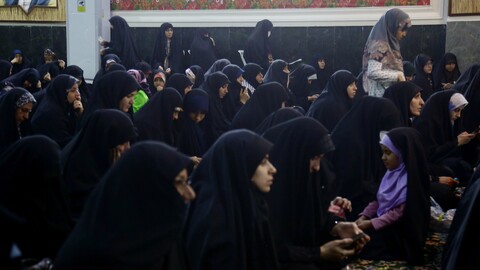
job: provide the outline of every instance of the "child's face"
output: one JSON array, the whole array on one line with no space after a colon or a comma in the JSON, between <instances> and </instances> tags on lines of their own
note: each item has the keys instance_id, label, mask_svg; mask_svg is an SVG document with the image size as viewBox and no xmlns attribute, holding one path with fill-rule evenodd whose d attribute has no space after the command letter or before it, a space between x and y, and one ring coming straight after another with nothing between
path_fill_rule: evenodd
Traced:
<instances>
[{"instance_id":1,"label":"child's face","mask_svg":"<svg viewBox=\"0 0 480 270\"><path fill-rule=\"evenodd\" d=\"M380 145L383 154L382 156L382 160L387 170L395 170L399 165L399 160L397 156L388 148L385 146L381 144Z\"/></svg>"}]
</instances>

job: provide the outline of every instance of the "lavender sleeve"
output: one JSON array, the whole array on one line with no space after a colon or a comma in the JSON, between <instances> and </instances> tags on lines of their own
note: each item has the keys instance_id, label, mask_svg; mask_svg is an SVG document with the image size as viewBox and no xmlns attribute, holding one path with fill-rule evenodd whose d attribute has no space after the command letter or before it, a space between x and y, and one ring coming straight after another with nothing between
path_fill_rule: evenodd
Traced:
<instances>
[{"instance_id":1,"label":"lavender sleeve","mask_svg":"<svg viewBox=\"0 0 480 270\"><path fill-rule=\"evenodd\" d=\"M379 217L373 218L371 220L372 225L377 231L383 228L391 225L399 221L402 217L404 212L405 204L401 204L395 207L396 208L391 209L384 214Z\"/></svg>"},{"instance_id":2,"label":"lavender sleeve","mask_svg":"<svg viewBox=\"0 0 480 270\"><path fill-rule=\"evenodd\" d=\"M364 216L370 219L371 219L377 216L378 202L376 201L371 201L359 215L360 216Z\"/></svg>"}]
</instances>

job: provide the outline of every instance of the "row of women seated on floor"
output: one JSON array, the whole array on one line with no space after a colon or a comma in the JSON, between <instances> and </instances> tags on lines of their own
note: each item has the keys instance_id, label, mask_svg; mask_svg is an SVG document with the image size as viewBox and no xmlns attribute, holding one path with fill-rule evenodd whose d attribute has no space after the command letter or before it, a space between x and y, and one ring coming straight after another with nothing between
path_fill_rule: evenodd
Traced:
<instances>
[{"instance_id":1,"label":"row of women seated on floor","mask_svg":"<svg viewBox=\"0 0 480 270\"><path fill-rule=\"evenodd\" d=\"M245 265L244 269L275 269L279 264L294 269L298 267L327 268L339 266L350 256L378 259L402 259L414 264L422 264L422 251L428 226L430 189L435 171L453 171L456 167L434 160L440 148L425 130L444 135L445 152L460 163L466 162L461 153L461 145L476 140L474 133L459 133L455 142L455 122L461 121L460 112L472 105L458 92L449 90L436 93L424 104L418 100L418 88L408 83L400 83L385 92L409 95L406 99L363 97L355 101L330 132L316 120L303 117L298 110L291 108L276 109L269 115L261 114L254 100L276 100L270 96L285 90L277 83L266 83L258 88L240 111L259 124L238 121L237 131L224 132L200 157L190 158L163 144L144 142L128 151L130 141L136 141L136 125L141 138L142 128L159 137L151 138L145 135L143 140L154 139L175 146L175 142L188 141L185 136L198 143L212 113L210 105L222 100L224 83L216 83L215 91L198 89L186 92L184 100L176 90L167 88L153 96L146 105L130 118L122 101L113 109L100 109L93 111L61 151L57 143L44 136L24 136L5 146L0 161L5 176L2 180L2 223L7 224L2 243L2 259L9 261L13 244L23 258L53 257L59 269L112 267L125 269L169 267L177 268L179 263L194 269L235 268ZM18 123L28 123L28 110L17 110L34 101L28 91L16 87L1 98L1 108L9 108L9 120L18 131ZM47 88L44 102L48 102L51 94L66 103L77 81L67 76L60 76ZM118 70L116 90L128 89L129 73ZM152 187L153 179L171 184L172 195L162 195L168 189L156 184ZM137 118L141 111L157 111L144 117L144 126ZM332 76L329 84L333 85L337 76L350 74L340 70ZM214 73L211 77L226 82L224 73ZM186 121L191 121L193 131L185 132L183 128ZM261 88L274 84L274 89L262 95ZM191 167L196 167L191 178L192 188L187 181ZM410 116L414 116L413 128L398 128L409 125ZM190 105L196 108L209 104L200 111L187 109ZM183 201L191 201L187 214ZM353 246L353 238L366 232ZM258 135L242 128L256 129ZM172 207L173 201L178 201L179 208ZM348 86L341 90L348 96ZM353 222L337 222L345 218Z\"/></svg>"}]
</instances>

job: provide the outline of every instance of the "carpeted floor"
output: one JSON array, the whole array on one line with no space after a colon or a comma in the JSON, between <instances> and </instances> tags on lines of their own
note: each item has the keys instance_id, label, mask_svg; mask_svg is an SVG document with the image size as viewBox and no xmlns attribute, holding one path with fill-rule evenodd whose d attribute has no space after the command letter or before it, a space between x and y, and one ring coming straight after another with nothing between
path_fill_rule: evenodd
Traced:
<instances>
[{"instance_id":1,"label":"carpeted floor","mask_svg":"<svg viewBox=\"0 0 480 270\"><path fill-rule=\"evenodd\" d=\"M425 265L420 267L409 266L406 262L402 261L374 261L361 259L357 259L351 262L344 268L345 270L350 269L380 270L395 269L399 269L406 270L410 269L423 270L433 270L440 269L441 260L441 256L442 250L446 240L447 234L445 233L430 233L427 239L424 256L425 256Z\"/></svg>"}]
</instances>

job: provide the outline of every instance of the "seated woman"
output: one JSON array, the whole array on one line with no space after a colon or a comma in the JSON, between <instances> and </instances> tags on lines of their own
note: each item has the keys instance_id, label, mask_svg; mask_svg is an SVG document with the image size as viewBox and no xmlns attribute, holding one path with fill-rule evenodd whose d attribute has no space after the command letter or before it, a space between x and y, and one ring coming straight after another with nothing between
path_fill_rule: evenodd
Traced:
<instances>
[{"instance_id":1,"label":"seated woman","mask_svg":"<svg viewBox=\"0 0 480 270\"><path fill-rule=\"evenodd\" d=\"M235 116L240 109L245 105L250 98L250 95L248 91L243 85L244 78L243 77L244 70L237 65L229 64L222 69L222 71L229 79L230 83L228 87L228 93L225 99L224 113L229 121L232 121Z\"/></svg>"},{"instance_id":2,"label":"seated woman","mask_svg":"<svg viewBox=\"0 0 480 270\"><path fill-rule=\"evenodd\" d=\"M250 131L244 130L235 130L223 134L203 157L202 161L192 176L193 186L197 193L197 198L190 206L185 231L185 246L192 270L239 269L279 269L268 216L268 207L265 200L264 194L269 192L272 186L276 169L268 160L268 153L272 146L270 142Z\"/></svg>"},{"instance_id":3,"label":"seated woman","mask_svg":"<svg viewBox=\"0 0 480 270\"><path fill-rule=\"evenodd\" d=\"M306 116L311 117L317 120L321 123L331 132L342 118L351 108L357 91L356 80L352 73L346 70L339 70L330 77L325 88L315 102L310 107L306 115Z\"/></svg>"},{"instance_id":4,"label":"seated woman","mask_svg":"<svg viewBox=\"0 0 480 270\"><path fill-rule=\"evenodd\" d=\"M258 87L259 85L263 83L263 73L262 75L263 70L260 65L253 63L248 63L243 67L244 71L243 76L244 80L243 85L248 89L249 93L249 95L252 95Z\"/></svg>"},{"instance_id":5,"label":"seated woman","mask_svg":"<svg viewBox=\"0 0 480 270\"><path fill-rule=\"evenodd\" d=\"M383 97L388 99L392 101L400 112L402 126L408 127L412 127L412 119L419 116L423 107L424 103L422 96L422 89L414 83L410 82L398 82L386 89Z\"/></svg>"},{"instance_id":6,"label":"seated woman","mask_svg":"<svg viewBox=\"0 0 480 270\"><path fill-rule=\"evenodd\" d=\"M89 105L85 113L84 119L90 115L90 114L99 109L116 109L126 113L129 112L134 100L134 96L141 87L137 82L130 74L123 70L117 70L113 71L110 71L105 74L96 82L95 82L92 96L89 102Z\"/></svg>"},{"instance_id":7,"label":"seated woman","mask_svg":"<svg viewBox=\"0 0 480 270\"><path fill-rule=\"evenodd\" d=\"M206 117L207 133L207 147L213 144L217 138L230 129L231 124L228 120L224 113L223 106L224 108L224 99L228 91L228 85L230 82L228 78L223 72L217 71L206 77L206 87L203 89L209 94L209 110Z\"/></svg>"},{"instance_id":8,"label":"seated woman","mask_svg":"<svg viewBox=\"0 0 480 270\"><path fill-rule=\"evenodd\" d=\"M42 134L47 136L56 141L62 149L73 137L77 132L80 126L80 122L82 118L84 109L82 104L78 86L79 80L69 75L61 74L52 81L45 92L45 96L39 105L32 119L32 127L35 134Z\"/></svg>"},{"instance_id":9,"label":"seated woman","mask_svg":"<svg viewBox=\"0 0 480 270\"><path fill-rule=\"evenodd\" d=\"M434 92L439 90L434 88L434 79L432 74L433 68L432 58L425 54L420 54L415 57L414 62L415 70L416 70L413 82L417 85L422 89L422 95L425 100L429 100L428 99Z\"/></svg>"},{"instance_id":10,"label":"seated woman","mask_svg":"<svg viewBox=\"0 0 480 270\"><path fill-rule=\"evenodd\" d=\"M270 155L273 164L278 168L276 182L267 198L270 209L270 215L273 234L277 248L279 260L283 269L340 269L339 261L355 254L368 239L368 235L364 237L358 246L352 246L352 236L362 233L355 223L340 222L336 225L334 216L328 214L327 209L334 206L341 213L351 210L350 202L339 197L335 198L335 191L330 189L326 178L320 177L321 161L325 153L334 150L334 146L325 127L312 118L299 117L273 127L266 131L263 137L275 143ZM339 239L333 240L331 235L336 235Z\"/></svg>"},{"instance_id":11,"label":"seated woman","mask_svg":"<svg viewBox=\"0 0 480 270\"><path fill-rule=\"evenodd\" d=\"M430 182L427 167L427 162L419 132L412 128L401 127L392 130L382 137L380 144L383 152L382 159L387 170L382 180L376 196L376 200L371 202L362 212L356 222L360 228L368 233L371 237L371 241L367 243L359 256L363 258L378 260L406 260L409 264L418 265L423 263L423 251L426 239L430 215L430 202L428 188Z\"/></svg>"},{"instance_id":12,"label":"seated woman","mask_svg":"<svg viewBox=\"0 0 480 270\"><path fill-rule=\"evenodd\" d=\"M287 62L283 60L279 59L278 59L274 61L273 61L266 72L265 77L264 75L263 83L273 82L277 82L281 84L285 89L288 89L289 85L289 81L290 71Z\"/></svg>"},{"instance_id":13,"label":"seated woman","mask_svg":"<svg viewBox=\"0 0 480 270\"><path fill-rule=\"evenodd\" d=\"M57 253L73 226L68 209L61 191L62 189L60 159L60 148L54 141L45 136L39 135L34 135L18 140L0 155L0 170L3 174L0 178L0 223L2 227L0 231L0 265L6 266L10 256L13 242L21 252L21 259L41 259L47 257L54 259Z\"/></svg>"},{"instance_id":14,"label":"seated woman","mask_svg":"<svg viewBox=\"0 0 480 270\"><path fill-rule=\"evenodd\" d=\"M433 72L434 89L437 91L442 90L451 89L459 78L461 74L458 65L457 58L454 53L446 52L439 62L435 64Z\"/></svg>"},{"instance_id":15,"label":"seated woman","mask_svg":"<svg viewBox=\"0 0 480 270\"><path fill-rule=\"evenodd\" d=\"M310 106L319 96L318 91L314 93L314 82L317 77L316 73L315 68L309 65L304 64L300 64L290 75L290 82L289 86L292 91L293 97L293 105L297 106L301 106L307 112Z\"/></svg>"},{"instance_id":16,"label":"seated woman","mask_svg":"<svg viewBox=\"0 0 480 270\"><path fill-rule=\"evenodd\" d=\"M184 115L185 115L180 137L179 150L185 154L192 157L192 158L197 166L200 161L202 156L207 150L206 126L205 125L204 119L209 109L209 98L207 93L200 89L194 89L185 96L183 101Z\"/></svg>"},{"instance_id":17,"label":"seated woman","mask_svg":"<svg viewBox=\"0 0 480 270\"><path fill-rule=\"evenodd\" d=\"M60 270L94 269L182 269L184 262L179 256L178 247L187 208L186 202L195 198L195 194L188 183L188 169L191 165L190 159L171 147L159 142L142 142L135 145L116 162L88 198L84 211L79 221L59 252L53 267Z\"/></svg>"},{"instance_id":18,"label":"seated woman","mask_svg":"<svg viewBox=\"0 0 480 270\"><path fill-rule=\"evenodd\" d=\"M14 88L6 93L0 100L0 153L13 143L21 138L32 134L32 131L29 119L29 115L36 101L32 94L23 88Z\"/></svg>"},{"instance_id":19,"label":"seated woman","mask_svg":"<svg viewBox=\"0 0 480 270\"><path fill-rule=\"evenodd\" d=\"M130 142L136 138L136 132L132 122L128 115L117 110L111 109L102 109L93 113L87 120L85 125L80 131L63 150L61 155L63 176L67 200L74 219L78 220L83 209L85 202L89 195L109 168L118 160L123 153L130 148Z\"/></svg>"},{"instance_id":20,"label":"seated woman","mask_svg":"<svg viewBox=\"0 0 480 270\"><path fill-rule=\"evenodd\" d=\"M454 129L454 124L461 116L462 111L468 103L464 96L454 90L446 90L433 94L425 105L420 116L414 119L413 126L420 132L427 156L431 174L435 176L446 175L459 178L460 182L464 184L469 180L473 172L472 166L462 159L461 148L472 140L478 133L459 132Z\"/></svg>"},{"instance_id":21,"label":"seated woman","mask_svg":"<svg viewBox=\"0 0 480 270\"><path fill-rule=\"evenodd\" d=\"M165 85L165 87L171 87L177 90L182 97L184 97L190 90L191 92L194 83L184 74L182 73L175 73L170 76L167 81Z\"/></svg>"},{"instance_id":22,"label":"seated woman","mask_svg":"<svg viewBox=\"0 0 480 270\"><path fill-rule=\"evenodd\" d=\"M245 128L253 131L269 114L281 108L285 107L285 104L288 98L288 95L284 87L279 82L270 82L262 84L251 98L238 112L232 122L231 127L233 129Z\"/></svg>"},{"instance_id":23,"label":"seated woman","mask_svg":"<svg viewBox=\"0 0 480 270\"><path fill-rule=\"evenodd\" d=\"M177 147L179 143L178 139L179 131L176 122L179 118L179 114L183 111L182 106L182 97L174 88L168 87L162 91L154 95L138 112L134 114L134 121L135 125L138 130L138 140L154 140L163 142L169 145Z\"/></svg>"}]
</instances>

